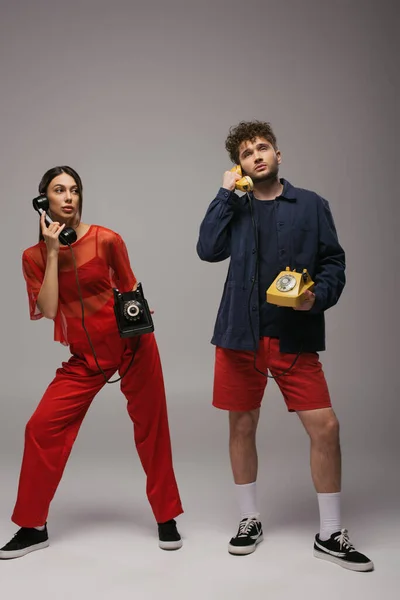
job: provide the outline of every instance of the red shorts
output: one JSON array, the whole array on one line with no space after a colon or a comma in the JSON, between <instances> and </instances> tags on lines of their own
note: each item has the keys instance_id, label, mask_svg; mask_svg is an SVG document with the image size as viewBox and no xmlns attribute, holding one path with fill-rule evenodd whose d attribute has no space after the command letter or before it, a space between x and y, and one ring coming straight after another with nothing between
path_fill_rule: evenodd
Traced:
<instances>
[{"instance_id":1,"label":"red shorts","mask_svg":"<svg viewBox=\"0 0 400 600\"><path fill-rule=\"evenodd\" d=\"M216 347L213 399L213 405L218 408L231 411L249 411L259 408L264 394L268 379L263 375L257 372L254 367L254 353L250 351L239 351ZM327 384L319 358L318 353L302 353L289 373L280 377L275 380L281 391L289 411L292 412L332 407ZM259 370L265 373L269 370L272 376L276 376L285 371L291 366L296 356L295 354L283 353L279 352L279 339L265 337L260 339L259 347L257 353L256 365Z\"/></svg>"}]
</instances>

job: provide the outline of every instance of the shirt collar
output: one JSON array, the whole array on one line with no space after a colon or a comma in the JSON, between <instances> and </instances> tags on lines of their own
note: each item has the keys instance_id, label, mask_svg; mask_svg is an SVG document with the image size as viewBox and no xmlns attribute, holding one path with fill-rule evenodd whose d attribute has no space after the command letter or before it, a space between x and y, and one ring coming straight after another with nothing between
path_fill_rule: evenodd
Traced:
<instances>
[{"instance_id":1,"label":"shirt collar","mask_svg":"<svg viewBox=\"0 0 400 600\"><path fill-rule=\"evenodd\" d=\"M286 180L280 177L280 181L283 186L282 194L275 199L279 200L286 200L291 202L295 202L297 199L296 188L292 185ZM245 202L247 196L243 196ZM254 199L254 192L252 192L252 196Z\"/></svg>"},{"instance_id":2,"label":"shirt collar","mask_svg":"<svg viewBox=\"0 0 400 600\"><path fill-rule=\"evenodd\" d=\"M293 185L292 185L286 180L282 178L280 180L281 184L283 184L283 189L281 195L277 198L281 198L292 202L297 200L296 189Z\"/></svg>"}]
</instances>

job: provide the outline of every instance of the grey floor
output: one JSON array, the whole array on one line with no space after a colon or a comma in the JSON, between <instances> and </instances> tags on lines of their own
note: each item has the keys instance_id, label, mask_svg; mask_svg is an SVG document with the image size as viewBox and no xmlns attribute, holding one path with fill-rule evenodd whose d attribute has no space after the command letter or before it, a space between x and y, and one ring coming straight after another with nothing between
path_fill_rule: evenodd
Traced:
<instances>
[{"instance_id":1,"label":"grey floor","mask_svg":"<svg viewBox=\"0 0 400 600\"><path fill-rule=\"evenodd\" d=\"M312 557L312 541L318 526L317 504L308 470L308 442L295 416L290 416L280 407L266 409L261 416L259 434L259 499L266 539L251 556L234 558L227 553L227 543L237 526L238 518L226 450L227 430L225 415L205 407L208 400L198 397L201 408L188 410L183 403L175 402L169 412L174 443L175 468L186 513L177 520L185 543L180 551L167 553L158 549L155 524L144 493L144 478L132 443L131 426L116 398L114 406L102 396L91 409L83 426L52 507L49 519L50 547L17 560L0 562L0 597L27 598L31 596L55 600L91 597L101 599L186 599L233 600L254 597L279 599L300 598L329 600L345 597L367 600L399 598L396 586L400 564L400 526L396 462L348 436L344 426L343 524L349 529L353 542L375 562L375 572L363 574L354 573ZM23 420L23 409L7 427L7 445L3 436L1 446L0 542L5 543L16 529L9 519L17 487Z\"/></svg>"}]
</instances>

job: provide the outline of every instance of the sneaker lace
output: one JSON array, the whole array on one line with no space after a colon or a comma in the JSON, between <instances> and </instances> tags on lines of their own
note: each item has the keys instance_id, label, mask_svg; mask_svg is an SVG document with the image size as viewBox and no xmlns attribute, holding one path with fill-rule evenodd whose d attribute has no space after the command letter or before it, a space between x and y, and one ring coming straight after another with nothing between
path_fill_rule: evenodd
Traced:
<instances>
[{"instance_id":1,"label":"sneaker lace","mask_svg":"<svg viewBox=\"0 0 400 600\"><path fill-rule=\"evenodd\" d=\"M19 541L20 538L23 538L26 533L26 528L20 528L13 536L11 541Z\"/></svg>"},{"instance_id":2,"label":"sneaker lace","mask_svg":"<svg viewBox=\"0 0 400 600\"><path fill-rule=\"evenodd\" d=\"M239 525L239 528L237 536L244 536L248 535L255 524L255 519L253 518L249 518L242 520Z\"/></svg>"},{"instance_id":3,"label":"sneaker lace","mask_svg":"<svg viewBox=\"0 0 400 600\"><path fill-rule=\"evenodd\" d=\"M340 534L334 538L340 545L340 549L344 548L346 550L350 552L354 552L355 548L354 547L350 541L349 537L348 530L344 529L342 529Z\"/></svg>"},{"instance_id":4,"label":"sneaker lace","mask_svg":"<svg viewBox=\"0 0 400 600\"><path fill-rule=\"evenodd\" d=\"M14 545L16 544L20 544L24 541L26 534L27 528L20 528L13 536L9 542L5 545L3 549L9 549L16 546Z\"/></svg>"}]
</instances>

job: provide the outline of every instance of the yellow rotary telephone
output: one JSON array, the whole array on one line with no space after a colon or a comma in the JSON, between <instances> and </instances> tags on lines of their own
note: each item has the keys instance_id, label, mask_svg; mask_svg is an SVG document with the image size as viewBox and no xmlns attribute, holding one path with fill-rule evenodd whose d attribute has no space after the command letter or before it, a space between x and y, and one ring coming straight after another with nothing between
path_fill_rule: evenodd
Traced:
<instances>
[{"instance_id":1,"label":"yellow rotary telephone","mask_svg":"<svg viewBox=\"0 0 400 600\"><path fill-rule=\"evenodd\" d=\"M244 192L252 191L254 187L252 179L248 176L243 176L240 180L236 181L235 185L236 189L237 189ZM242 170L240 165L235 165L230 171L239 175L242 176Z\"/></svg>"},{"instance_id":2,"label":"yellow rotary telephone","mask_svg":"<svg viewBox=\"0 0 400 600\"><path fill-rule=\"evenodd\" d=\"M307 269L303 269L302 273L290 270L287 266L285 271L281 271L277 277L268 289L266 293L266 298L267 302L279 306L296 308L302 304L305 298L303 293L307 290L312 291L315 285L308 272Z\"/></svg>"}]
</instances>

